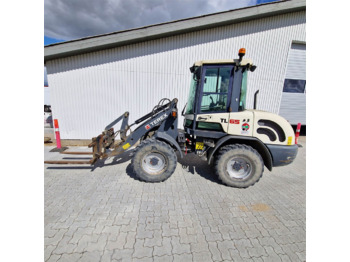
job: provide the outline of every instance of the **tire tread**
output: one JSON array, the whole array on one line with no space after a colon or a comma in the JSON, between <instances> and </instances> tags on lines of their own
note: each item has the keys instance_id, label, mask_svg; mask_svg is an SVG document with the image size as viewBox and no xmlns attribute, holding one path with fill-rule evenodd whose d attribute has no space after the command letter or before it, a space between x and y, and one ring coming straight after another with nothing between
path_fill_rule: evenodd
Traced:
<instances>
[{"instance_id":1,"label":"tire tread","mask_svg":"<svg viewBox=\"0 0 350 262\"><path fill-rule=\"evenodd\" d=\"M137 147L135 151L134 156L131 160L131 164L134 172L136 174L137 178L143 181L153 183L157 183L162 182L168 179L174 172L176 167L177 159L176 155L173 148L168 144L163 141L157 139L153 137L152 137L142 141ZM151 144L160 145L158 146L163 147L170 153L168 154L169 158L168 162L171 162L176 164L170 168L172 169L165 171L166 174L160 179L156 180L155 177L152 177L152 180L147 179L147 174L145 175L140 174L138 171L139 168L136 166L138 165L137 161L138 153L145 147L150 145Z\"/></svg>"},{"instance_id":2,"label":"tire tread","mask_svg":"<svg viewBox=\"0 0 350 262\"><path fill-rule=\"evenodd\" d=\"M241 149L249 151L255 154L259 158L260 162L262 165L262 170L260 175L257 180L256 180L252 183L245 186L239 186L239 188L246 188L252 186L258 182L261 178L263 174L264 170L264 164L263 160L261 156L255 149L248 145L242 144L228 144L230 145L226 145L219 149L219 151L216 157L215 164L214 166L219 178L225 185L233 186L226 183L225 178L223 178L219 170L220 166L220 159L227 153L232 150Z\"/></svg>"}]
</instances>

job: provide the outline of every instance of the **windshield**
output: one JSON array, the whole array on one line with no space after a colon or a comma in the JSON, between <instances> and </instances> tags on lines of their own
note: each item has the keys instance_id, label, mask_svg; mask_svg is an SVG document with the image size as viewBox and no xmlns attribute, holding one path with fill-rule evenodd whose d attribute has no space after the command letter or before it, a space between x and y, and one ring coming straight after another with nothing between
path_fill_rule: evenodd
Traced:
<instances>
[{"instance_id":1,"label":"windshield","mask_svg":"<svg viewBox=\"0 0 350 262\"><path fill-rule=\"evenodd\" d=\"M186 105L186 110L185 114L193 114L194 112L194 105L196 90L197 81L195 79L194 73L192 79L191 83L190 90L188 98L187 107Z\"/></svg>"}]
</instances>

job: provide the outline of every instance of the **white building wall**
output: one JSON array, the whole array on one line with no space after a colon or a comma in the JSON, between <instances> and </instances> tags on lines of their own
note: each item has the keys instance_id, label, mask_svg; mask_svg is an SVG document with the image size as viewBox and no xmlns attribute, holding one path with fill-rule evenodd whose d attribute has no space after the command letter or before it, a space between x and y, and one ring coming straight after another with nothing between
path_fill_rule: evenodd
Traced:
<instances>
[{"instance_id":1,"label":"white building wall","mask_svg":"<svg viewBox=\"0 0 350 262\"><path fill-rule=\"evenodd\" d=\"M254 92L259 89L258 109L278 113L286 70L288 51L293 40L305 41L305 12L303 11L244 22L140 43L50 61L46 63L51 92L51 100L53 116L59 120L61 139L88 139L99 134L105 126L126 111L130 111L130 123L151 111L161 98L179 98L178 108L180 113L186 103L191 79L189 68L197 60L236 58L239 48L246 47L246 57L252 59L257 66L255 73L249 73L248 83L247 106L252 108ZM179 127L182 127L183 117L179 121Z\"/></svg>"},{"instance_id":2,"label":"white building wall","mask_svg":"<svg viewBox=\"0 0 350 262\"><path fill-rule=\"evenodd\" d=\"M51 105L50 96L50 87L48 87L44 86L44 104L47 105Z\"/></svg>"},{"instance_id":3,"label":"white building wall","mask_svg":"<svg viewBox=\"0 0 350 262\"><path fill-rule=\"evenodd\" d=\"M281 99L279 114L287 120L290 124L295 125L299 123L306 126L306 91L303 93L293 93L283 92ZM306 45L293 44L289 52L289 56L287 64L286 74L285 78L287 79L306 80Z\"/></svg>"}]
</instances>

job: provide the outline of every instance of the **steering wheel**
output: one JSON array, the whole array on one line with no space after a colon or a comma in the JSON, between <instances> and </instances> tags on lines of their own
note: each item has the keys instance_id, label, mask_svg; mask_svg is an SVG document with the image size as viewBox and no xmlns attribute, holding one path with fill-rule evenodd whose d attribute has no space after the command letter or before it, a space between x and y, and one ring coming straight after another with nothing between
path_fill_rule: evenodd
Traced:
<instances>
[{"instance_id":1,"label":"steering wheel","mask_svg":"<svg viewBox=\"0 0 350 262\"><path fill-rule=\"evenodd\" d=\"M214 108L217 104L218 103L214 103L212 96L208 97L211 99L211 104L210 102L209 108L210 110L214 109Z\"/></svg>"}]
</instances>

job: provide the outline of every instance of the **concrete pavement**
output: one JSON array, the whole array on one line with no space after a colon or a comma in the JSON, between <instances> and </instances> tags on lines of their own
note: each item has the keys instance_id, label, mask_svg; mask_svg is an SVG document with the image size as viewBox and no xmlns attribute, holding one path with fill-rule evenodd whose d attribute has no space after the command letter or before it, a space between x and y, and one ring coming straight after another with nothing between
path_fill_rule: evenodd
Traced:
<instances>
[{"instance_id":1,"label":"concrete pavement","mask_svg":"<svg viewBox=\"0 0 350 262\"><path fill-rule=\"evenodd\" d=\"M245 189L239 189L228 187L220 183L212 168L196 156L191 156L179 161L175 173L165 182L152 184L139 181L133 173L130 164L130 153L107 161L105 166L95 168L92 172L90 166L73 166L45 165L45 261L202 261L305 261L305 193L306 188L305 165L306 137L300 137L299 142L302 146L294 163L288 166L276 168L271 172L266 169L260 181L252 187ZM56 160L62 158L60 154L48 152L54 147L44 147L46 160ZM76 151L86 148L71 148ZM66 159L74 156L65 155Z\"/></svg>"}]
</instances>

